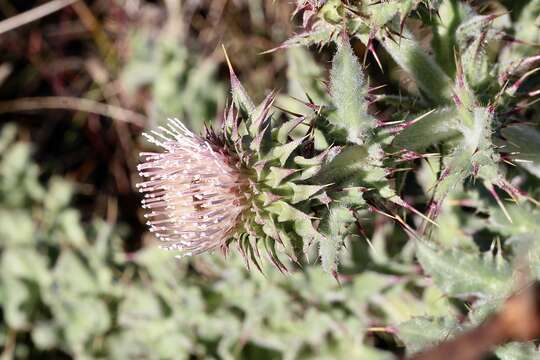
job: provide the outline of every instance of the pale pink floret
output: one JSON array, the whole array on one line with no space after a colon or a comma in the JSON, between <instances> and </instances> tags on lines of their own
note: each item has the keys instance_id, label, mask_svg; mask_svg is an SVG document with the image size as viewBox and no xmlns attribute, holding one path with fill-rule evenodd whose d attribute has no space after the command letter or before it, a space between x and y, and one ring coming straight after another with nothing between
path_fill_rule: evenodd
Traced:
<instances>
[{"instance_id":1,"label":"pale pink floret","mask_svg":"<svg viewBox=\"0 0 540 360\"><path fill-rule=\"evenodd\" d=\"M167 127L159 127L159 131L151 131L152 135L143 134L150 142L166 150L161 153L140 153L143 159L138 168L140 175L147 180L136 185L145 195L141 205L147 212L145 216L151 232L155 233L156 237L165 243L162 247L171 250L179 250L184 255L194 255L223 246L237 226L247 202L242 190L248 184L233 160L216 144L212 144L203 138L192 133L178 119L170 119Z\"/></svg>"}]
</instances>

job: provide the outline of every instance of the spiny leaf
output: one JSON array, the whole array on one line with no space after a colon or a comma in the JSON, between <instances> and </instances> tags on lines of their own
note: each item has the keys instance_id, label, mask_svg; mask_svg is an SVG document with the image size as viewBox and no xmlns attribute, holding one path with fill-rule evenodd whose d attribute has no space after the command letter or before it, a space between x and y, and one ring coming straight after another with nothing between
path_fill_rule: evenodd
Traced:
<instances>
[{"instance_id":1,"label":"spiny leaf","mask_svg":"<svg viewBox=\"0 0 540 360\"><path fill-rule=\"evenodd\" d=\"M293 189L293 194L291 202L292 204L296 204L309 199L326 187L325 185L301 185L290 183L289 186Z\"/></svg>"},{"instance_id":2,"label":"spiny leaf","mask_svg":"<svg viewBox=\"0 0 540 360\"><path fill-rule=\"evenodd\" d=\"M490 72L490 64L487 51L486 52L487 41L485 38L485 34L481 34L462 52L461 59L464 69L464 73L472 87L472 88L477 89L489 80Z\"/></svg>"},{"instance_id":3,"label":"spiny leaf","mask_svg":"<svg viewBox=\"0 0 540 360\"><path fill-rule=\"evenodd\" d=\"M531 126L523 125L514 125L503 128L501 132L506 141L503 151L513 155L510 156L516 164L528 170L532 174L539 178L540 178L540 131Z\"/></svg>"},{"instance_id":4,"label":"spiny leaf","mask_svg":"<svg viewBox=\"0 0 540 360\"><path fill-rule=\"evenodd\" d=\"M256 108L253 102L247 93L240 81L238 80L224 46L222 46L229 69L232 95L234 102L238 108L245 112L248 116L252 116L255 112Z\"/></svg>"},{"instance_id":5,"label":"spiny leaf","mask_svg":"<svg viewBox=\"0 0 540 360\"><path fill-rule=\"evenodd\" d=\"M402 2L405 6L402 10L406 10L406 5L407 5L413 2L409 0L409 1L383 1L373 2L365 7L369 11L370 17L369 22L371 26L377 28L381 28L393 19L399 14L402 6L399 2Z\"/></svg>"},{"instance_id":6,"label":"spiny leaf","mask_svg":"<svg viewBox=\"0 0 540 360\"><path fill-rule=\"evenodd\" d=\"M499 263L491 256L487 255L483 256L473 253L466 253L457 249L453 250L444 250L436 248L433 244L428 244L424 241L416 241L417 248L416 252L418 259L426 274L431 276L437 285L449 296L476 295L483 298L501 297L509 293L512 289L512 271L510 266L507 262Z\"/></svg>"},{"instance_id":7,"label":"spiny leaf","mask_svg":"<svg viewBox=\"0 0 540 360\"><path fill-rule=\"evenodd\" d=\"M456 128L462 133L461 141L445 159L445 166L437 183L434 193L434 204L437 208L450 192L465 181L468 177L473 176L483 179L489 190L495 185L500 186L506 183L503 176L499 170L499 158L491 139L492 123L494 114L490 108L478 106L469 106L464 102L458 101L457 106L460 122ZM473 105L476 101L464 82L459 91L467 102ZM433 207L430 211L429 217L433 219L437 216L437 210ZM510 189L505 189L508 193Z\"/></svg>"},{"instance_id":8,"label":"spiny leaf","mask_svg":"<svg viewBox=\"0 0 540 360\"><path fill-rule=\"evenodd\" d=\"M473 13L468 14L469 18L460 24L456 31L456 39L457 43L461 49L464 49L478 38L482 38L485 40L494 36L497 32L492 28L493 22L499 15L489 14L491 15L476 15Z\"/></svg>"},{"instance_id":9,"label":"spiny leaf","mask_svg":"<svg viewBox=\"0 0 540 360\"><path fill-rule=\"evenodd\" d=\"M249 131L251 135L256 138L262 130L263 126L267 126L270 124L269 113L272 106L274 102L276 94L273 90L266 97L261 104L260 104L250 113L251 119L251 123L249 127Z\"/></svg>"},{"instance_id":10,"label":"spiny leaf","mask_svg":"<svg viewBox=\"0 0 540 360\"><path fill-rule=\"evenodd\" d=\"M397 134L393 140L392 144L398 148L405 148L411 150L421 151L432 145L442 142L447 142L459 137L461 132L457 129L459 122L455 108L443 108L427 115L416 122L412 120L413 123Z\"/></svg>"},{"instance_id":11,"label":"spiny leaf","mask_svg":"<svg viewBox=\"0 0 540 360\"><path fill-rule=\"evenodd\" d=\"M268 185L272 187L278 187L286 178L299 171L298 169L291 169L276 167L270 167L270 172L267 176L265 180Z\"/></svg>"},{"instance_id":12,"label":"spiny leaf","mask_svg":"<svg viewBox=\"0 0 540 360\"><path fill-rule=\"evenodd\" d=\"M450 79L431 57L425 53L418 43L414 39L413 34L406 30L403 33L403 37L398 40L389 38L388 36L378 36L378 38L388 52L400 67L402 67L414 79L424 95L435 104L448 104L451 98Z\"/></svg>"},{"instance_id":13,"label":"spiny leaf","mask_svg":"<svg viewBox=\"0 0 540 360\"><path fill-rule=\"evenodd\" d=\"M319 255L321 259L321 263L324 271L330 274L334 274L337 272L338 262L339 249L341 249L343 245L343 241L335 238L323 237L319 242Z\"/></svg>"},{"instance_id":14,"label":"spiny leaf","mask_svg":"<svg viewBox=\"0 0 540 360\"><path fill-rule=\"evenodd\" d=\"M369 133L375 126L375 119L367 113L368 104L364 97L367 95L367 87L358 60L354 54L347 38L344 36L338 43L338 50L333 59L332 68L330 74L330 92L332 101L336 109L336 116L329 119L336 127L347 130L349 142L360 144L364 142Z\"/></svg>"},{"instance_id":15,"label":"spiny leaf","mask_svg":"<svg viewBox=\"0 0 540 360\"><path fill-rule=\"evenodd\" d=\"M346 147L340 152L330 161L328 163L324 164L319 173L314 177L313 181L320 184L337 183L356 175L369 164L369 158L367 149L365 147L356 145L357 146L352 146Z\"/></svg>"},{"instance_id":16,"label":"spiny leaf","mask_svg":"<svg viewBox=\"0 0 540 360\"><path fill-rule=\"evenodd\" d=\"M285 202L280 200L273 203L266 208L269 212L277 215L279 223L280 222L293 221L309 219L308 215Z\"/></svg>"},{"instance_id":17,"label":"spiny leaf","mask_svg":"<svg viewBox=\"0 0 540 360\"><path fill-rule=\"evenodd\" d=\"M457 320L450 317L439 317L435 318L425 317L416 317L402 323L397 326L397 335L401 341L405 344L408 354L413 354L430 347L437 345L439 342L444 341L452 337L452 335L461 330L461 326L458 324Z\"/></svg>"},{"instance_id":18,"label":"spiny leaf","mask_svg":"<svg viewBox=\"0 0 540 360\"><path fill-rule=\"evenodd\" d=\"M333 148L329 147L327 149L318 155L314 157L308 158L306 158L302 156L295 156L294 160L295 164L296 164L303 168L309 168L309 167L321 165L332 149Z\"/></svg>"},{"instance_id":19,"label":"spiny leaf","mask_svg":"<svg viewBox=\"0 0 540 360\"><path fill-rule=\"evenodd\" d=\"M279 128L277 135L277 141L282 144L285 144L288 140L290 135L293 131L301 126L301 124L305 121L305 117L299 116L282 124Z\"/></svg>"},{"instance_id":20,"label":"spiny leaf","mask_svg":"<svg viewBox=\"0 0 540 360\"><path fill-rule=\"evenodd\" d=\"M286 144L274 147L272 153L272 158L277 159L279 159L281 166L284 166L294 150L305 140L304 138L300 138L295 140L294 140Z\"/></svg>"},{"instance_id":21,"label":"spiny leaf","mask_svg":"<svg viewBox=\"0 0 540 360\"><path fill-rule=\"evenodd\" d=\"M332 196L335 200L335 201L344 206L348 206L352 208L362 207L366 204L366 200L364 199L363 195L368 189L361 187L349 187L333 193Z\"/></svg>"},{"instance_id":22,"label":"spiny leaf","mask_svg":"<svg viewBox=\"0 0 540 360\"><path fill-rule=\"evenodd\" d=\"M434 50L436 60L450 77L455 76L455 64L454 51L457 47L455 37L456 29L471 10L468 4L456 1L446 1L440 2L440 6L438 10L438 20L433 28L434 30L433 35L432 46Z\"/></svg>"},{"instance_id":23,"label":"spiny leaf","mask_svg":"<svg viewBox=\"0 0 540 360\"><path fill-rule=\"evenodd\" d=\"M331 274L337 273L337 270L339 258L339 252L343 247L345 238L349 233L348 225L356 221L351 211L347 208L339 206L330 207L327 217L327 222L324 233L326 235L319 240L319 254L322 266L325 271Z\"/></svg>"},{"instance_id":24,"label":"spiny leaf","mask_svg":"<svg viewBox=\"0 0 540 360\"><path fill-rule=\"evenodd\" d=\"M320 21L315 24L311 30L295 35L286 41L280 46L277 48L287 48L295 46L305 46L307 47L313 45L323 45L333 40L336 36L339 31L334 25L327 23L323 21Z\"/></svg>"}]
</instances>

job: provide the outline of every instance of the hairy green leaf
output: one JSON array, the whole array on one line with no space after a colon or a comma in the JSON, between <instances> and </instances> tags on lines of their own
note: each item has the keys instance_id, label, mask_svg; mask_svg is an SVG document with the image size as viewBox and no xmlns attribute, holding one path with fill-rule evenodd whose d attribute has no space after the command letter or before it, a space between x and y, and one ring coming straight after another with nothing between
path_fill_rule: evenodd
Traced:
<instances>
[{"instance_id":1,"label":"hairy green leaf","mask_svg":"<svg viewBox=\"0 0 540 360\"><path fill-rule=\"evenodd\" d=\"M367 113L368 104L364 97L367 95L367 86L358 60L354 54L347 38L338 41L338 49L333 59L330 75L330 91L332 102L336 108L336 112L335 117L330 117L330 121L336 126L347 131L349 141L360 144L364 142L375 125L375 119Z\"/></svg>"},{"instance_id":2,"label":"hairy green leaf","mask_svg":"<svg viewBox=\"0 0 540 360\"><path fill-rule=\"evenodd\" d=\"M484 298L501 297L509 293L512 289L513 284L512 277L512 270L509 264L503 260L499 261L495 258L487 254L483 256L475 253L465 253L457 249L451 250L438 249L434 245L428 244L424 241L416 241L417 248L416 252L418 259L426 274L432 277L436 284L443 292L449 296L460 296L475 295Z\"/></svg>"}]
</instances>

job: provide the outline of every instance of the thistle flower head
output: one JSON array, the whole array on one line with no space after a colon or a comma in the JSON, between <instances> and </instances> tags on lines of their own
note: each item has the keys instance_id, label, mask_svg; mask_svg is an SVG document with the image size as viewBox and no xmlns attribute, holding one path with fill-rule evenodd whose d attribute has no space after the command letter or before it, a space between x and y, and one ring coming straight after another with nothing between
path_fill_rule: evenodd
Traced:
<instances>
[{"instance_id":1,"label":"thistle flower head","mask_svg":"<svg viewBox=\"0 0 540 360\"><path fill-rule=\"evenodd\" d=\"M192 133L178 119L170 119L167 127L160 127L158 131L152 131L152 135L144 134L150 142L164 149L162 153L146 152L141 154L143 161L138 167L140 174L146 180L136 185L145 194L141 205L147 212L145 216L151 232L155 233L158 239L164 242L163 249L178 250L184 255L198 254L222 246L235 230L247 205L248 196L244 190L248 186L247 179L241 170L238 163L219 143L219 138L215 136L201 137Z\"/></svg>"}]
</instances>

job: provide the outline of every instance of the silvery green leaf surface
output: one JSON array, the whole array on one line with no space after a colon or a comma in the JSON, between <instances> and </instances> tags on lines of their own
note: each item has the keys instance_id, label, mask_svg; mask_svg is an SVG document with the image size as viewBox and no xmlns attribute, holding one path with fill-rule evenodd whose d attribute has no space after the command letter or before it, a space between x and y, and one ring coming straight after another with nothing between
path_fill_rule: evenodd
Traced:
<instances>
[{"instance_id":1,"label":"silvery green leaf surface","mask_svg":"<svg viewBox=\"0 0 540 360\"><path fill-rule=\"evenodd\" d=\"M469 254L454 250L439 249L433 245L418 240L417 245L417 257L427 275L431 276L438 287L446 294L453 296L461 296L474 295L485 298L500 297L504 294L508 294L512 289L513 284L512 279L512 269L508 263L503 260L499 261L494 257L489 254Z\"/></svg>"},{"instance_id":2,"label":"silvery green leaf surface","mask_svg":"<svg viewBox=\"0 0 540 360\"><path fill-rule=\"evenodd\" d=\"M512 125L502 129L501 131L503 136L506 140L505 145L505 151L512 154L512 157L518 165L528 170L532 174L539 178L540 178L540 131L535 127L524 125Z\"/></svg>"},{"instance_id":3,"label":"silvery green leaf surface","mask_svg":"<svg viewBox=\"0 0 540 360\"><path fill-rule=\"evenodd\" d=\"M461 327L458 322L454 319L442 317L437 318L421 317L417 317L402 323L397 326L397 333L399 338L407 347L408 354L413 354L436 345L442 340L450 338L461 330Z\"/></svg>"},{"instance_id":4,"label":"silvery green leaf surface","mask_svg":"<svg viewBox=\"0 0 540 360\"><path fill-rule=\"evenodd\" d=\"M5 35L9 55L0 66L0 112L18 125L2 123L0 133L0 324L0 351L6 358L275 359L395 359L418 352L476 326L501 309L507 297L521 286L520 278L540 279L538 224L539 102L538 1L490 1L488 5L456 0L358 1L298 0L278 6L273 0L220 2L138 1L103 5L98 2L79 3ZM148 222L182 236L196 223L204 238L235 210L239 213L213 252L175 258L144 225ZM138 206L136 159L139 150L151 159L139 165L152 188L159 173L165 181L144 202L156 212L148 218ZM537 358L538 349L531 343L507 343L494 350L499 359ZM61 100L59 108L37 107L44 99L15 98L46 95L53 88L55 96L74 96L77 104L98 103L75 113ZM164 125L166 117L178 117L154 145L165 142L163 149L137 141L140 131ZM25 6L16 2L0 9L6 15L17 15ZM218 166L199 160L204 151ZM30 34L16 52L19 34ZM198 190L184 197L183 185ZM193 140L205 145L190 153ZM181 122L193 131L182 135ZM233 194L234 200L221 201L224 194ZM89 57L79 59L79 45ZM214 121L210 129L203 131L203 123ZM164 192L165 203L153 201ZM131 122L134 110L142 120Z\"/></svg>"},{"instance_id":5,"label":"silvery green leaf surface","mask_svg":"<svg viewBox=\"0 0 540 360\"><path fill-rule=\"evenodd\" d=\"M449 142L460 137L461 133L457 129L459 123L456 112L453 108L445 108L416 116L420 120L413 119L414 123L397 134L393 141L393 145L399 148L404 148L412 150L423 151L429 146L444 142Z\"/></svg>"},{"instance_id":6,"label":"silvery green leaf surface","mask_svg":"<svg viewBox=\"0 0 540 360\"><path fill-rule=\"evenodd\" d=\"M397 64L407 72L415 81L425 97L435 104L440 105L449 103L451 95L451 80L440 67L420 46L415 40L411 32L405 31L402 37L389 38L391 37L381 35L379 38L385 48Z\"/></svg>"},{"instance_id":7,"label":"silvery green leaf surface","mask_svg":"<svg viewBox=\"0 0 540 360\"><path fill-rule=\"evenodd\" d=\"M338 49L333 59L330 74L330 91L332 102L336 109L335 118L331 116L330 120L334 125L347 131L349 141L355 143L362 144L369 135L374 126L375 119L367 113L367 101L364 99L367 94L367 84L359 62L352 49L347 38L338 41Z\"/></svg>"},{"instance_id":8,"label":"silvery green leaf surface","mask_svg":"<svg viewBox=\"0 0 540 360\"><path fill-rule=\"evenodd\" d=\"M515 343L510 343L499 348L494 352L500 360L525 360L538 358L540 356L540 352L535 344L531 343L521 343L513 342Z\"/></svg>"}]
</instances>

